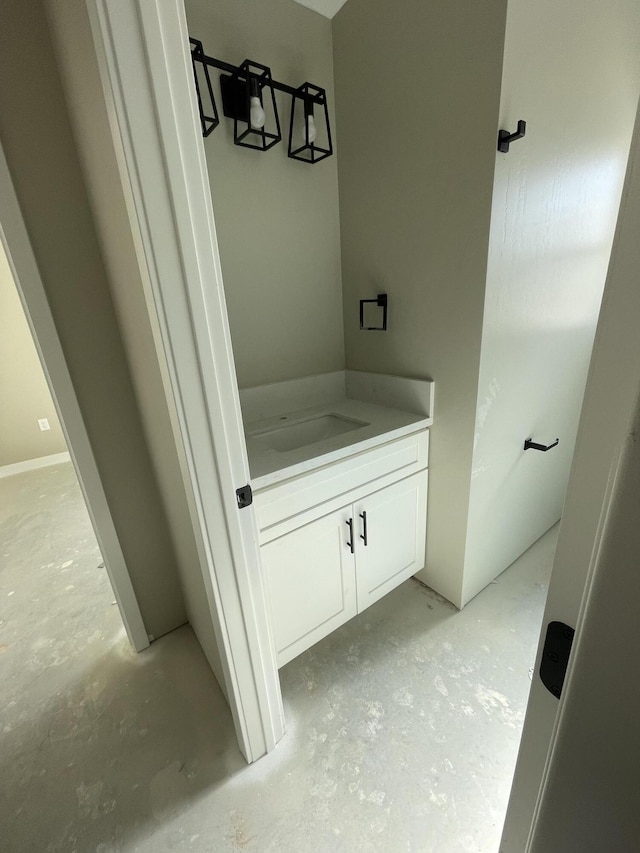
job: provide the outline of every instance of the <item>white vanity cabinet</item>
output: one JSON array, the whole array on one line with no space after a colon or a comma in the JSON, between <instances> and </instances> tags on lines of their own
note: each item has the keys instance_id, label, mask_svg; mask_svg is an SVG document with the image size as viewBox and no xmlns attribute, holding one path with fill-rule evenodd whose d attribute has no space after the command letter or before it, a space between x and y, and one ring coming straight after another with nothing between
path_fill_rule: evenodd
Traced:
<instances>
[{"instance_id":1,"label":"white vanity cabinet","mask_svg":"<svg viewBox=\"0 0 640 853\"><path fill-rule=\"evenodd\" d=\"M262 562L271 610L272 624L278 667L283 665L424 567L426 529L428 430L415 433L291 479L255 493L256 510L260 529Z\"/></svg>"},{"instance_id":2,"label":"white vanity cabinet","mask_svg":"<svg viewBox=\"0 0 640 853\"><path fill-rule=\"evenodd\" d=\"M283 665L358 613L357 601L355 555L346 544L350 506L305 523L300 527L262 546L261 551L271 609L272 628L279 667Z\"/></svg>"},{"instance_id":3,"label":"white vanity cabinet","mask_svg":"<svg viewBox=\"0 0 640 853\"><path fill-rule=\"evenodd\" d=\"M425 470L370 495L354 505L354 521L359 531L356 541L356 582L358 613L363 610L424 567L426 535L427 497L427 471Z\"/></svg>"}]
</instances>

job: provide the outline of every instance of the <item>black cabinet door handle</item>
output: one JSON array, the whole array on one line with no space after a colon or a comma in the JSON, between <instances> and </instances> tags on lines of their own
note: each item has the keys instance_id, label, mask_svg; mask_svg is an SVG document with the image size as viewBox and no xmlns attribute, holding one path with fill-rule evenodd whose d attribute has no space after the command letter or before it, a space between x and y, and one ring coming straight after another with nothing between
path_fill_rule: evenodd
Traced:
<instances>
[{"instance_id":1,"label":"black cabinet door handle","mask_svg":"<svg viewBox=\"0 0 640 853\"><path fill-rule=\"evenodd\" d=\"M353 554L355 551L354 541L353 534L353 519L351 518L346 521L346 523L349 529L349 539L346 544L350 548L350 552Z\"/></svg>"},{"instance_id":2,"label":"black cabinet door handle","mask_svg":"<svg viewBox=\"0 0 640 853\"><path fill-rule=\"evenodd\" d=\"M555 447L559 444L559 437L554 442L547 446L534 442L531 438L527 438L524 443L524 450L532 449L544 452L546 452Z\"/></svg>"},{"instance_id":3,"label":"black cabinet door handle","mask_svg":"<svg viewBox=\"0 0 640 853\"><path fill-rule=\"evenodd\" d=\"M359 515L363 522L363 534L360 535L360 537L363 541L365 546L369 545L368 544L367 537L367 514L365 510Z\"/></svg>"}]
</instances>

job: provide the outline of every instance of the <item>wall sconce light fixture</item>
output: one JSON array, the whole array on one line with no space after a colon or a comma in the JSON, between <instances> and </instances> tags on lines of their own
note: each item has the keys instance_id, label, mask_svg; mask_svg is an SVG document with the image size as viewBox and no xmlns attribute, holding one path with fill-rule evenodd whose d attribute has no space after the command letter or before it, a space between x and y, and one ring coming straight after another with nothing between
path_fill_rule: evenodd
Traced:
<instances>
[{"instance_id":1,"label":"wall sconce light fixture","mask_svg":"<svg viewBox=\"0 0 640 853\"><path fill-rule=\"evenodd\" d=\"M201 41L190 38L191 53L202 132L206 138L220 122L208 70L213 67L225 72L220 79L224 115L234 120L234 144L266 152L282 140L275 94L276 90L289 95L292 99L288 156L312 164L319 162L333 153L326 94L325 90L310 83L295 88L272 79L270 69L262 64L246 59L239 67L206 55Z\"/></svg>"},{"instance_id":2,"label":"wall sconce light fixture","mask_svg":"<svg viewBox=\"0 0 640 853\"><path fill-rule=\"evenodd\" d=\"M307 82L298 89L292 98L291 115L288 151L288 157L311 163L317 162L328 157L333 153L326 94L325 90ZM316 110L317 105L320 109Z\"/></svg>"},{"instance_id":3,"label":"wall sconce light fixture","mask_svg":"<svg viewBox=\"0 0 640 853\"><path fill-rule=\"evenodd\" d=\"M232 75L221 75L220 80L224 115L234 119L234 144L265 151L281 141L281 131L274 90L273 89L270 69L263 65L246 59Z\"/></svg>"},{"instance_id":4,"label":"wall sconce light fixture","mask_svg":"<svg viewBox=\"0 0 640 853\"><path fill-rule=\"evenodd\" d=\"M191 39L191 56L203 138L207 136L219 125L219 118L210 78L208 65L201 60L204 55L202 42Z\"/></svg>"}]
</instances>

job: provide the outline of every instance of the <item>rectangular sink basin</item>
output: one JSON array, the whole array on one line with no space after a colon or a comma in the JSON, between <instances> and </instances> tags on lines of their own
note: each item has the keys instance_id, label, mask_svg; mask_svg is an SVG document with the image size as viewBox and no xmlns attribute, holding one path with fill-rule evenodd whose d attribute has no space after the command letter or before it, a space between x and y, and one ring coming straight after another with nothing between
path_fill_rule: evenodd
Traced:
<instances>
[{"instance_id":1,"label":"rectangular sink basin","mask_svg":"<svg viewBox=\"0 0 640 853\"><path fill-rule=\"evenodd\" d=\"M342 434L369 425L365 422L333 414L324 414L316 417L301 421L296 421L266 430L251 433L251 437L259 439L261 443L278 452L285 452L298 449ZM283 422L287 419L282 417Z\"/></svg>"}]
</instances>

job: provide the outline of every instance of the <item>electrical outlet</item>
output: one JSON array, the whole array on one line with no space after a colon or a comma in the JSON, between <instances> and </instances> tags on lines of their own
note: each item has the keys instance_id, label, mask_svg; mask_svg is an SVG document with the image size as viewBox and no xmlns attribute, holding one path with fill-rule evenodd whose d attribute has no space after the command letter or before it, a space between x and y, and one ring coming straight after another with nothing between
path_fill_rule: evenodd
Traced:
<instances>
[{"instance_id":1,"label":"electrical outlet","mask_svg":"<svg viewBox=\"0 0 640 853\"><path fill-rule=\"evenodd\" d=\"M38 425L41 431L46 431L50 430L50 426L49 422L47 418L40 418L42 419L38 419Z\"/></svg>"}]
</instances>

